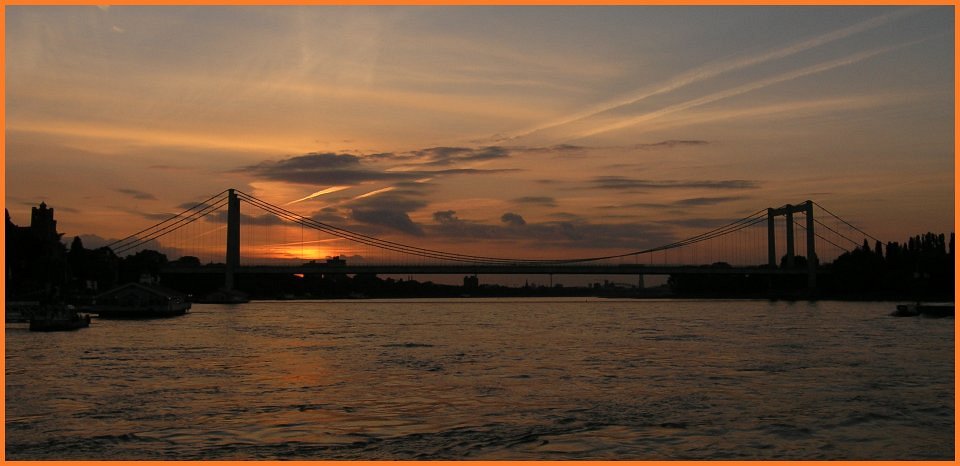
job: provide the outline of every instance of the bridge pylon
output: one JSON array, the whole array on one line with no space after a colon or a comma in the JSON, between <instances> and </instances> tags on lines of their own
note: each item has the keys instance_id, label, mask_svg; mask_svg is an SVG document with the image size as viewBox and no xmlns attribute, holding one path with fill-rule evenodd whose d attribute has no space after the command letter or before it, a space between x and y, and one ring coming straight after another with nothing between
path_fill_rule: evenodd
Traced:
<instances>
[{"instance_id":1,"label":"bridge pylon","mask_svg":"<svg viewBox=\"0 0 960 466\"><path fill-rule=\"evenodd\" d=\"M234 289L234 274L237 270L239 266L240 250L240 208L239 199L234 189L228 189L228 196L227 223L227 231L225 283L225 289L229 291Z\"/></svg>"},{"instance_id":2,"label":"bridge pylon","mask_svg":"<svg viewBox=\"0 0 960 466\"><path fill-rule=\"evenodd\" d=\"M792 268L794 264L795 251L794 236L794 224L793 213L805 213L806 220L805 224L806 236L807 266L808 287L812 292L816 287L816 270L818 262L815 250L815 240L813 206L813 202L808 200L797 206L789 204L777 209L768 208L768 260L770 268L777 268L776 245L776 237L774 225L774 217L783 214L786 218L786 268Z\"/></svg>"}]
</instances>

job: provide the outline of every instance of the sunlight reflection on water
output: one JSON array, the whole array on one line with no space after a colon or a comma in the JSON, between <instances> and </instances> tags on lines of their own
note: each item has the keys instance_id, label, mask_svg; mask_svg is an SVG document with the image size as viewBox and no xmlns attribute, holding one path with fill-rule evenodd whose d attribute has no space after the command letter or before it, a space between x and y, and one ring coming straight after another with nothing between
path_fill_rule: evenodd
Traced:
<instances>
[{"instance_id":1,"label":"sunlight reflection on water","mask_svg":"<svg viewBox=\"0 0 960 466\"><path fill-rule=\"evenodd\" d=\"M888 317L893 303L559 300L256 302L242 306L198 305L186 316L165 320L131 321L98 320L79 332L39 334L11 325L6 328L7 459L952 459L954 454L954 320Z\"/></svg>"}]
</instances>

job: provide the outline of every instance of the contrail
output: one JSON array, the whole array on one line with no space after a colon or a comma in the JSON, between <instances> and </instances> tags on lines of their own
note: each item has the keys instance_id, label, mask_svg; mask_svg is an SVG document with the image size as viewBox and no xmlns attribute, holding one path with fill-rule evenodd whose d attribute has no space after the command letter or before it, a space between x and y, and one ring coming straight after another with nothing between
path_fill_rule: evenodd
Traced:
<instances>
[{"instance_id":1,"label":"contrail","mask_svg":"<svg viewBox=\"0 0 960 466\"><path fill-rule=\"evenodd\" d=\"M668 114L702 105L755 90L775 84L826 71L832 69L857 63L878 55L927 41L929 37L905 43L862 52L842 58L822 63L743 85L688 101L673 105L654 111L574 135L571 139L574 140L630 126Z\"/></svg>"},{"instance_id":2,"label":"contrail","mask_svg":"<svg viewBox=\"0 0 960 466\"><path fill-rule=\"evenodd\" d=\"M394 190L395 188L391 186L379 189L359 195L350 200L357 200L361 199L382 193Z\"/></svg>"},{"instance_id":3,"label":"contrail","mask_svg":"<svg viewBox=\"0 0 960 466\"><path fill-rule=\"evenodd\" d=\"M321 195L327 194L343 190L348 188L351 186L334 186L329 188L319 191L313 193L309 195L299 199L287 203L284 205L290 205L299 202L317 197Z\"/></svg>"},{"instance_id":4,"label":"contrail","mask_svg":"<svg viewBox=\"0 0 960 466\"><path fill-rule=\"evenodd\" d=\"M632 104L653 96L669 92L731 71L782 58L878 27L915 12L913 9L901 9L785 47L758 55L728 62L703 66L689 71L651 88L644 89L616 100L608 101L586 110L522 132L513 136L504 137L500 140L517 139L537 132L571 123L623 106Z\"/></svg>"}]
</instances>

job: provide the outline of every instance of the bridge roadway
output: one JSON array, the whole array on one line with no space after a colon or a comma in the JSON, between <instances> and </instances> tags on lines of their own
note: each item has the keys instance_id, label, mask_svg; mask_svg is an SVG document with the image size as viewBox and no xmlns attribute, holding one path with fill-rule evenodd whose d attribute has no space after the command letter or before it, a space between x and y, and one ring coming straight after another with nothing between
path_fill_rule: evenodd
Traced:
<instances>
[{"instance_id":1,"label":"bridge roadway","mask_svg":"<svg viewBox=\"0 0 960 466\"><path fill-rule=\"evenodd\" d=\"M482 264L447 265L334 265L321 263L290 266L239 266L233 272L237 274L324 274L431 275L451 274L466 275L508 274L521 275L703 275L807 275L807 268L783 269L763 267L722 267L708 266L628 264L610 265L568 264L513 265L505 264L496 265ZM198 267L163 267L161 273L186 274L225 274L226 265L215 264Z\"/></svg>"}]
</instances>

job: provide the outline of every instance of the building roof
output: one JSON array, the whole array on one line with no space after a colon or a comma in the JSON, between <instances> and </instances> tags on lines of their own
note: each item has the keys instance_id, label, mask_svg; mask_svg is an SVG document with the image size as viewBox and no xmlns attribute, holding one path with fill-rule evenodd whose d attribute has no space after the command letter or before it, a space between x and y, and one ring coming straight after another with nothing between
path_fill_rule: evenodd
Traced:
<instances>
[{"instance_id":1,"label":"building roof","mask_svg":"<svg viewBox=\"0 0 960 466\"><path fill-rule=\"evenodd\" d=\"M133 282L125 284L119 286L98 295L96 298L104 298L118 293L128 289L139 289L147 293L153 294L169 298L178 297L185 298L186 295L175 290L160 286L161 285L138 283Z\"/></svg>"}]
</instances>

